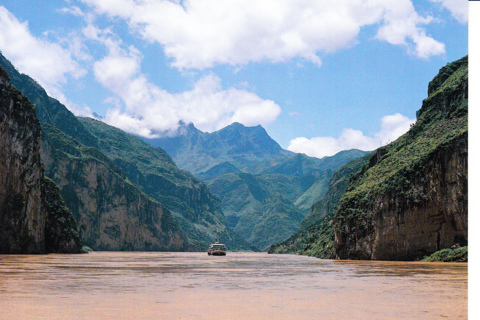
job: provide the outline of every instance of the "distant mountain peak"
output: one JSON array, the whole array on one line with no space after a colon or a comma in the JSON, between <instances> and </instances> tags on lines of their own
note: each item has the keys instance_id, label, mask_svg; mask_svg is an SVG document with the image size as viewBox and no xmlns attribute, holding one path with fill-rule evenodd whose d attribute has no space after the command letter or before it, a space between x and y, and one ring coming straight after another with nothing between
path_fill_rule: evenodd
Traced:
<instances>
[{"instance_id":1,"label":"distant mountain peak","mask_svg":"<svg viewBox=\"0 0 480 320\"><path fill-rule=\"evenodd\" d=\"M205 172L221 163L228 162L240 169L245 166L257 161L262 161L289 154L290 152L282 149L280 145L268 135L267 131L260 125L249 127L237 122L231 124L217 131L211 133L203 132L197 129L193 123L186 124L182 123L178 132L182 133L175 136L167 136L156 139L143 139L152 146L163 148L174 160L178 166L195 174Z\"/></svg>"}]
</instances>

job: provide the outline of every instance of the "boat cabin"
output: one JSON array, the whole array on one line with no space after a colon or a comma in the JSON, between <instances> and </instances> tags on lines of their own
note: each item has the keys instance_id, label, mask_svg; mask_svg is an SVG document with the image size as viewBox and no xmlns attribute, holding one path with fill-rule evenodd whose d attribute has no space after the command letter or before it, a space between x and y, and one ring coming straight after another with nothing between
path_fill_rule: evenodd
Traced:
<instances>
[{"instance_id":1,"label":"boat cabin","mask_svg":"<svg viewBox=\"0 0 480 320\"><path fill-rule=\"evenodd\" d=\"M213 244L210 244L208 250L208 255L226 255L226 246L217 242Z\"/></svg>"}]
</instances>

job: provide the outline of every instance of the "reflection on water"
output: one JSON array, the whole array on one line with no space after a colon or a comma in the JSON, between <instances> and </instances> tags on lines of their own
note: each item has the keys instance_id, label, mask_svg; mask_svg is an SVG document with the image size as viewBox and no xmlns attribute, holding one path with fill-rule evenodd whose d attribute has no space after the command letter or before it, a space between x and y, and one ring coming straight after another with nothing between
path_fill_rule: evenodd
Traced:
<instances>
[{"instance_id":1,"label":"reflection on water","mask_svg":"<svg viewBox=\"0 0 480 320\"><path fill-rule=\"evenodd\" d=\"M262 253L229 253L224 257L211 257L204 253L95 252L85 255L0 255L0 319L443 319L467 319L467 264L450 264L406 262L333 261L292 255L269 255Z\"/></svg>"}]
</instances>

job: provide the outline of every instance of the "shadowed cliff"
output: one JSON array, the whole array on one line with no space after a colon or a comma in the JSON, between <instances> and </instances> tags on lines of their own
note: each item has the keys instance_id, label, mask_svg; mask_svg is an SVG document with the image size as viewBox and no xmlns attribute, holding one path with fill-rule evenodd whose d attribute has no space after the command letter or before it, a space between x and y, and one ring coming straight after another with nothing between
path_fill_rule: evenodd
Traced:
<instances>
[{"instance_id":1,"label":"shadowed cliff","mask_svg":"<svg viewBox=\"0 0 480 320\"><path fill-rule=\"evenodd\" d=\"M40 123L35 112L35 108L26 97L16 88L10 84L10 78L5 69L0 66L0 253L21 253L25 254L53 252L68 253L76 253L81 252L81 246L76 227L76 222L71 213L63 204L63 200L53 182L44 178L44 172L40 155L41 132Z\"/></svg>"}]
</instances>

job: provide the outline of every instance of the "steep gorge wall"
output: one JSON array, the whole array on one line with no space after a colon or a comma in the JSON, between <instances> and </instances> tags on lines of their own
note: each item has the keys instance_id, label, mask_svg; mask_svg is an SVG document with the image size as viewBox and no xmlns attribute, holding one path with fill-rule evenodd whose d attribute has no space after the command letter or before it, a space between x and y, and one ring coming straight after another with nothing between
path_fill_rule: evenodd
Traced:
<instances>
[{"instance_id":1,"label":"steep gorge wall","mask_svg":"<svg viewBox=\"0 0 480 320\"><path fill-rule=\"evenodd\" d=\"M342 197L334 217L333 225L336 256L341 259L412 260L420 259L437 251L458 244L462 246L468 245L468 56L444 67L429 85L429 97L424 100L417 122L406 134L387 146L380 148L351 180L346 192Z\"/></svg>"},{"instance_id":2,"label":"steep gorge wall","mask_svg":"<svg viewBox=\"0 0 480 320\"><path fill-rule=\"evenodd\" d=\"M338 257L350 259L395 260L416 260L444 248L448 248L455 244L466 245L468 240L468 138L466 133L447 146L437 149L422 166L422 170L413 170L405 177L410 186L409 195L395 193L383 195L378 194L374 197L372 210L375 214L370 222L369 231L364 237L354 233L353 239L344 236L351 231L348 225L337 224L335 230L335 238Z\"/></svg>"},{"instance_id":3,"label":"steep gorge wall","mask_svg":"<svg viewBox=\"0 0 480 320\"><path fill-rule=\"evenodd\" d=\"M35 108L25 96L11 84L8 73L0 65L0 253L20 253L24 254L56 252L61 253L81 253L81 245L76 228L76 222L70 210L66 208L56 185L45 177L40 155L41 135L40 123L35 112Z\"/></svg>"},{"instance_id":4,"label":"steep gorge wall","mask_svg":"<svg viewBox=\"0 0 480 320\"><path fill-rule=\"evenodd\" d=\"M4 69L0 67L0 202L0 252L7 253L40 253L45 252L45 234L46 212L42 201L43 189L43 172L39 154L40 142L40 124L35 112L34 106L14 87L10 85L10 78Z\"/></svg>"},{"instance_id":5,"label":"steep gorge wall","mask_svg":"<svg viewBox=\"0 0 480 320\"><path fill-rule=\"evenodd\" d=\"M109 166L115 166L106 159L100 160L102 154L97 154L97 158L83 154L74 148L75 142L70 138L51 126L45 125L45 130L49 129L49 133L42 142L42 159L45 164L46 175L52 178L58 185L64 198L77 220L79 234L83 244L97 250L105 250L184 251L187 245L185 236L178 224L167 209L141 192L133 184L129 183L117 172ZM63 144L52 140L55 135L70 143Z\"/></svg>"},{"instance_id":6,"label":"steep gorge wall","mask_svg":"<svg viewBox=\"0 0 480 320\"><path fill-rule=\"evenodd\" d=\"M448 145L439 149L431 155L423 170L411 177L407 177L411 182L411 189L425 200L418 205L395 195L375 198L374 210L380 212L377 216L375 221L376 229L371 253L372 259L392 259L400 260L422 257L444 248L448 248L455 244L466 245L468 241L468 183L467 179L468 169L468 142L466 133ZM384 204L388 204L386 209Z\"/></svg>"}]
</instances>

